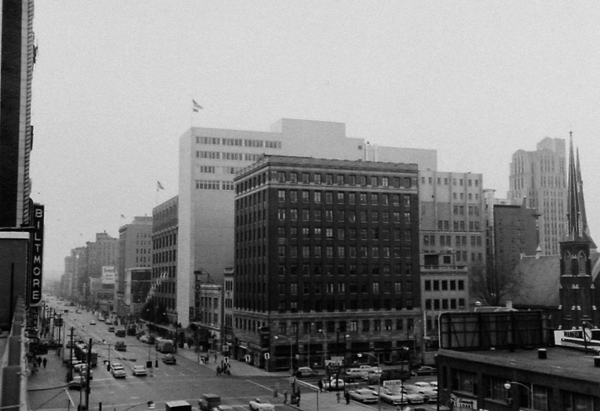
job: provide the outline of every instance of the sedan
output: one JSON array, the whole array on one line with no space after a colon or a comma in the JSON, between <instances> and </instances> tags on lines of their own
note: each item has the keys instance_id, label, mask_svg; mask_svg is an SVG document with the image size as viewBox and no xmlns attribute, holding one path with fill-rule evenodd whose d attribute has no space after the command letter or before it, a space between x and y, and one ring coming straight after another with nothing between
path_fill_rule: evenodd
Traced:
<instances>
[{"instance_id":1,"label":"sedan","mask_svg":"<svg viewBox=\"0 0 600 411\"><path fill-rule=\"evenodd\" d=\"M141 365L135 365L132 371L134 376L146 376L147 374L147 370L145 366Z\"/></svg>"},{"instance_id":2,"label":"sedan","mask_svg":"<svg viewBox=\"0 0 600 411\"><path fill-rule=\"evenodd\" d=\"M256 400L251 400L249 403L249 407L251 411L274 411L275 408L274 405L258 398L254 399Z\"/></svg>"},{"instance_id":3,"label":"sedan","mask_svg":"<svg viewBox=\"0 0 600 411\"><path fill-rule=\"evenodd\" d=\"M126 372L123 366L121 365L117 366L112 366L111 372L114 378L126 378Z\"/></svg>"},{"instance_id":4,"label":"sedan","mask_svg":"<svg viewBox=\"0 0 600 411\"><path fill-rule=\"evenodd\" d=\"M81 390L83 387L84 389L87 384L85 379L83 376L75 375L71 381L69 381L68 386L69 389L77 389Z\"/></svg>"},{"instance_id":5,"label":"sedan","mask_svg":"<svg viewBox=\"0 0 600 411\"><path fill-rule=\"evenodd\" d=\"M169 353L162 357L162 362L166 364L176 364L176 357L172 354Z\"/></svg>"},{"instance_id":6,"label":"sedan","mask_svg":"<svg viewBox=\"0 0 600 411\"><path fill-rule=\"evenodd\" d=\"M325 382L324 381L323 388L330 391L337 390L344 390L345 385L345 381L341 379L337 379L337 381L335 378Z\"/></svg>"},{"instance_id":7,"label":"sedan","mask_svg":"<svg viewBox=\"0 0 600 411\"><path fill-rule=\"evenodd\" d=\"M388 389L383 389L380 394L380 399L383 401L393 405L401 405L408 404L408 395L404 394L400 391L392 391Z\"/></svg>"},{"instance_id":8,"label":"sedan","mask_svg":"<svg viewBox=\"0 0 600 411\"><path fill-rule=\"evenodd\" d=\"M379 399L376 392L365 388L360 388L362 389L353 390L349 392L350 398L357 401L364 403L376 403Z\"/></svg>"},{"instance_id":9,"label":"sedan","mask_svg":"<svg viewBox=\"0 0 600 411\"><path fill-rule=\"evenodd\" d=\"M429 366L422 366L418 368L414 370L414 371L416 375L436 375L437 373L437 368L436 368Z\"/></svg>"},{"instance_id":10,"label":"sedan","mask_svg":"<svg viewBox=\"0 0 600 411\"><path fill-rule=\"evenodd\" d=\"M90 325L96 325L96 321L95 320L91 320L90 323Z\"/></svg>"},{"instance_id":11,"label":"sedan","mask_svg":"<svg viewBox=\"0 0 600 411\"><path fill-rule=\"evenodd\" d=\"M312 368L308 367L299 367L296 373L296 376L299 377L309 377L318 375L318 372L314 371Z\"/></svg>"}]
</instances>

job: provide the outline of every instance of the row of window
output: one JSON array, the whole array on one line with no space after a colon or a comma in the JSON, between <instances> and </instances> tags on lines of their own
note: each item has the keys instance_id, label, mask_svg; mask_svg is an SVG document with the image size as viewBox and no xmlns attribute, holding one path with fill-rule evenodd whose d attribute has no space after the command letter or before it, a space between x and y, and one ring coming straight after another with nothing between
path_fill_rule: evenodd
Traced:
<instances>
[{"instance_id":1,"label":"row of window","mask_svg":"<svg viewBox=\"0 0 600 411\"><path fill-rule=\"evenodd\" d=\"M348 275L354 276L360 274L392 275L390 274L399 275L403 274L408 275L412 275L412 267L410 263L410 256L405 256L405 265L399 264L392 266L388 264L379 265L379 264L362 265L350 264L346 265L341 263L337 265L337 275L343 276ZM327 276L336 274L336 271L333 264L320 265L316 264L311 267L309 264L297 265L292 263L289 270L290 275L325 275ZM280 264L278 270L278 275L285 276L287 272L286 265Z\"/></svg>"},{"instance_id":2,"label":"row of window","mask_svg":"<svg viewBox=\"0 0 600 411\"><path fill-rule=\"evenodd\" d=\"M462 291L465 289L465 284L464 280L424 280L424 291L453 291L457 290Z\"/></svg>"},{"instance_id":3,"label":"row of window","mask_svg":"<svg viewBox=\"0 0 600 411\"><path fill-rule=\"evenodd\" d=\"M408 208L411 204L411 196L407 195L382 193L356 193L352 192L347 193L342 191L336 193L329 191L324 193L324 203L333 205L335 197L337 204L346 204L346 198L349 204L353 205L357 203L357 194L358 194L358 203L362 205L372 204L375 205L388 205L399 206L401 203ZM323 202L323 191L318 191L301 190L301 201L306 204L314 203L318 204ZM279 202L285 202L288 198L291 203L297 203L299 198L298 195L298 190L286 190L280 189L278 192L278 198Z\"/></svg>"},{"instance_id":4,"label":"row of window","mask_svg":"<svg viewBox=\"0 0 600 411\"><path fill-rule=\"evenodd\" d=\"M231 174L233 175L243 168L242 167L222 166L202 165L198 165L198 173L211 174ZM250 155L249 161L254 161L258 160L259 155Z\"/></svg>"},{"instance_id":5,"label":"row of window","mask_svg":"<svg viewBox=\"0 0 600 411\"><path fill-rule=\"evenodd\" d=\"M214 160L244 161L251 162L255 162L261 158L262 154L243 153L233 152L226 152L204 151L196 151L196 158ZM217 170L213 168L207 168L205 165L205 168L201 168L200 171L206 173L213 173ZM230 169L236 169L233 167L226 168L222 168L225 170Z\"/></svg>"},{"instance_id":6,"label":"row of window","mask_svg":"<svg viewBox=\"0 0 600 411\"><path fill-rule=\"evenodd\" d=\"M436 235L430 234L425 234L423 237L423 244L426 246L430 245L435 246L436 244ZM454 245L458 247L463 246L467 246L467 235L456 235ZM439 244L442 246L452 246L451 235L439 235ZM470 236L470 245L473 247L478 246L478 247L482 246L482 236Z\"/></svg>"},{"instance_id":7,"label":"row of window","mask_svg":"<svg viewBox=\"0 0 600 411\"><path fill-rule=\"evenodd\" d=\"M387 240L392 239L395 241L401 241L410 242L412 238L410 230L370 228L372 229L363 228L359 229L353 228L339 228L335 229L331 227L302 227L301 231L295 226L290 227L280 226L278 229L278 236L282 239L293 239L298 238L299 231L301 239L313 239L318 240L322 239L324 234L326 239L333 239L335 233L335 238L342 241L346 239L353 240L381 240Z\"/></svg>"},{"instance_id":8,"label":"row of window","mask_svg":"<svg viewBox=\"0 0 600 411\"><path fill-rule=\"evenodd\" d=\"M480 210L479 206L469 206L468 205L467 210L469 216L474 216L472 215L479 216L480 214ZM453 208L453 214L456 215L465 215L465 206L461 205L454 205Z\"/></svg>"},{"instance_id":9,"label":"row of window","mask_svg":"<svg viewBox=\"0 0 600 411\"><path fill-rule=\"evenodd\" d=\"M466 181L466 186L470 187L474 186L479 188L479 179L474 179L452 178L452 185L457 187L457 182L459 186L465 186ZM449 178L445 177L446 178L437 177L437 185L441 185L443 180L443 185L449 185ZM421 176L421 183L424 184L429 183L430 185L433 184L433 177L427 177Z\"/></svg>"},{"instance_id":10,"label":"row of window","mask_svg":"<svg viewBox=\"0 0 600 411\"><path fill-rule=\"evenodd\" d=\"M306 313L315 312L345 312L349 310L358 310L389 311L393 308L397 310L403 310L401 309L413 310L413 300L408 297L403 305L401 297L394 300L390 299L375 299L371 300L366 298L361 300L328 300L324 301L320 299L297 301L291 301L286 298L282 298L278 303L278 312L282 313L289 312L296 313L301 311ZM244 305L243 301L239 306L247 307ZM262 303L262 299L257 302Z\"/></svg>"},{"instance_id":11,"label":"row of window","mask_svg":"<svg viewBox=\"0 0 600 411\"><path fill-rule=\"evenodd\" d=\"M355 320L347 321L343 320L337 321L317 321L313 322L309 321L305 321L301 323L296 321L286 322L279 322L275 331L280 335L288 335L309 336L314 333L322 333L333 334L339 331L340 333L364 331L368 331L372 329L379 329L402 331L406 330L410 331L414 330L414 319L410 318L406 319L400 318L395 320L390 319L384 320L377 319L371 320ZM235 328L245 331L257 332L264 324L256 320L241 318L235 318Z\"/></svg>"},{"instance_id":12,"label":"row of window","mask_svg":"<svg viewBox=\"0 0 600 411\"><path fill-rule=\"evenodd\" d=\"M301 213L301 219L306 222L310 221L319 222L323 221L330 222L334 222L334 213L336 216L335 220L342 222L353 223L357 222L357 212L353 210L346 211L342 210L322 209L291 209L279 208L277 216L279 220L299 221L299 210ZM358 210L358 221L362 223L372 223L376 224L383 223L398 223L403 222L410 225L411 219L411 212L406 212L402 213L400 212L376 211Z\"/></svg>"},{"instance_id":13,"label":"row of window","mask_svg":"<svg viewBox=\"0 0 600 411\"><path fill-rule=\"evenodd\" d=\"M277 171L277 181L281 183L295 183L325 185L350 186L359 186L405 188L417 187L417 179L414 177L391 177L383 175L374 175L336 174L328 173L324 174L316 172L312 173L306 172L300 173L293 171Z\"/></svg>"},{"instance_id":14,"label":"row of window","mask_svg":"<svg viewBox=\"0 0 600 411\"><path fill-rule=\"evenodd\" d=\"M234 182L232 181L205 180L204 180L196 180L196 189L207 190L234 190Z\"/></svg>"},{"instance_id":15,"label":"row of window","mask_svg":"<svg viewBox=\"0 0 600 411\"><path fill-rule=\"evenodd\" d=\"M262 148L262 147L269 148L274 148L279 149L282 147L282 143L278 141L246 139L230 138L208 137L204 137L196 136L196 144L211 145L220 145L245 147Z\"/></svg>"},{"instance_id":16,"label":"row of window","mask_svg":"<svg viewBox=\"0 0 600 411\"><path fill-rule=\"evenodd\" d=\"M457 299L425 299L425 310L461 310L465 308L465 298L459 298Z\"/></svg>"},{"instance_id":17,"label":"row of window","mask_svg":"<svg viewBox=\"0 0 600 411\"><path fill-rule=\"evenodd\" d=\"M403 248L399 247L394 247L384 246L380 247L352 246L345 246L341 245L336 247L332 246L304 246L278 245L278 256L281 258L296 258L300 257L305 258L338 258L340 259L349 258L353 259L358 258L409 258L413 249L408 245Z\"/></svg>"},{"instance_id":18,"label":"row of window","mask_svg":"<svg viewBox=\"0 0 600 411\"><path fill-rule=\"evenodd\" d=\"M389 293L394 292L398 294L402 293L403 283L398 281L393 283L390 281L382 283L375 281L367 281L360 283L354 281L349 283L341 282L336 283L332 282L320 283L322 282L304 282L302 285L303 294L327 294L331 295L340 294L345 294L347 287L350 294L363 293L367 293L371 292L372 294ZM278 291L280 295L299 295L299 284L294 282L289 283L285 282L278 282ZM412 281L406 281L406 286L408 290L412 291Z\"/></svg>"}]
</instances>

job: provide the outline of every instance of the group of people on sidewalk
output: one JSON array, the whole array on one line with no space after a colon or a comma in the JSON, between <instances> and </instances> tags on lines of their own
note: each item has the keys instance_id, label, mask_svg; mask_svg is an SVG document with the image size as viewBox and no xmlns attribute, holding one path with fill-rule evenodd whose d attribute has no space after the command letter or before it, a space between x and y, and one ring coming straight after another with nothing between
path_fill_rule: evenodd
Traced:
<instances>
[{"instance_id":1,"label":"group of people on sidewalk","mask_svg":"<svg viewBox=\"0 0 600 411\"><path fill-rule=\"evenodd\" d=\"M30 358L31 368L31 375L35 375L37 373L38 369L42 367L43 365L43 368L46 368L47 362L47 358L38 356L36 357L32 357Z\"/></svg>"}]
</instances>

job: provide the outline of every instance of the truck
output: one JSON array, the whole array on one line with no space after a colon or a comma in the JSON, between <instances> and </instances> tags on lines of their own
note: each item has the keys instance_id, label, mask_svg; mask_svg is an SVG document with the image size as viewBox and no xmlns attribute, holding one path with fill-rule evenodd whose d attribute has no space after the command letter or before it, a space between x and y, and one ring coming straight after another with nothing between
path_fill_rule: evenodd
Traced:
<instances>
[{"instance_id":1,"label":"truck","mask_svg":"<svg viewBox=\"0 0 600 411\"><path fill-rule=\"evenodd\" d=\"M176 350L174 350L174 345L172 340L160 338L156 338L156 350L163 353L172 353Z\"/></svg>"},{"instance_id":2,"label":"truck","mask_svg":"<svg viewBox=\"0 0 600 411\"><path fill-rule=\"evenodd\" d=\"M210 411L217 407L221 404L221 398L219 395L208 393L210 394L203 394L201 399L200 397L198 402L198 406L201 411Z\"/></svg>"},{"instance_id":3,"label":"truck","mask_svg":"<svg viewBox=\"0 0 600 411\"><path fill-rule=\"evenodd\" d=\"M181 400L175 400L177 401L172 401L166 402L165 407L166 407L166 411L192 411L192 407L191 406L187 401Z\"/></svg>"}]
</instances>

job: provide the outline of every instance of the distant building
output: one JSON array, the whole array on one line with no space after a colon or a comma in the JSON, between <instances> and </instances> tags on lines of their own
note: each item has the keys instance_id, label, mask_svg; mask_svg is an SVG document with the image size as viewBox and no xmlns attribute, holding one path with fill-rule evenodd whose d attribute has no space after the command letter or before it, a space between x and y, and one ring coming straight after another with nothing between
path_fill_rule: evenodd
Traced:
<instances>
[{"instance_id":1,"label":"distant building","mask_svg":"<svg viewBox=\"0 0 600 411\"><path fill-rule=\"evenodd\" d=\"M124 291L123 306L124 308L122 316L130 320L135 321L139 321L139 316L144 305L151 287L151 269L146 267L141 267L137 268L129 268L125 270L124 281Z\"/></svg>"},{"instance_id":2,"label":"distant building","mask_svg":"<svg viewBox=\"0 0 600 411\"><path fill-rule=\"evenodd\" d=\"M564 139L547 137L537 144L536 151L529 151L519 150L513 154L510 166L509 191L507 195L509 200L519 200L518 204L526 198L528 208L537 209L540 215L539 224L540 247L543 255L559 255L559 241L566 229L564 216L567 212L566 148Z\"/></svg>"},{"instance_id":3,"label":"distant building","mask_svg":"<svg viewBox=\"0 0 600 411\"><path fill-rule=\"evenodd\" d=\"M485 244L485 217L482 174L430 171L432 170L419 170L420 185L419 189L421 249L422 254L447 254L450 250L454 255L454 260L456 265L477 266L485 266L486 261Z\"/></svg>"},{"instance_id":4,"label":"distant building","mask_svg":"<svg viewBox=\"0 0 600 411\"><path fill-rule=\"evenodd\" d=\"M223 352L228 355L232 355L233 351L235 335L234 332L234 270L233 268L226 268L224 273L223 294L223 322L222 326L223 334Z\"/></svg>"},{"instance_id":5,"label":"distant building","mask_svg":"<svg viewBox=\"0 0 600 411\"><path fill-rule=\"evenodd\" d=\"M129 314L125 303L124 302L126 292L125 287L125 274L127 269L134 268L150 268L152 264L152 232L153 218L145 216L136 216L131 223L123 225L119 229L118 251L119 255L118 260L117 280L116 287L116 311L118 315L125 315Z\"/></svg>"},{"instance_id":6,"label":"distant building","mask_svg":"<svg viewBox=\"0 0 600 411\"><path fill-rule=\"evenodd\" d=\"M430 150L390 147L380 147L367 143L365 139L347 137L344 123L286 119L281 119L267 132L205 128L192 128L180 137L179 176L179 226L177 256L177 308L181 322L185 327L189 319L189 308L194 306L194 273L201 271L211 275L218 284L222 284L224 269L234 265L234 205L233 180L237 172L255 162L263 155L289 155L347 160L407 163L417 163L420 169L437 170L437 151Z\"/></svg>"},{"instance_id":7,"label":"distant building","mask_svg":"<svg viewBox=\"0 0 600 411\"><path fill-rule=\"evenodd\" d=\"M535 209L527 208L525 198L521 205L505 205L495 204L493 210L494 220L494 224L492 232L495 246L493 258L491 265L497 272L505 274L512 273L522 257L526 255L534 255L539 245L538 225L537 222L539 215Z\"/></svg>"},{"instance_id":8,"label":"distant building","mask_svg":"<svg viewBox=\"0 0 600 411\"><path fill-rule=\"evenodd\" d=\"M381 362L397 360L399 351L407 348L417 351L422 334L420 302L419 227L418 175L417 165L285 156L265 156L238 174L235 181L235 276L234 328L236 336L235 357L248 359L252 364L269 369L287 369L293 361L296 366L325 362L331 358L351 360L358 353L370 352Z\"/></svg>"}]
</instances>

